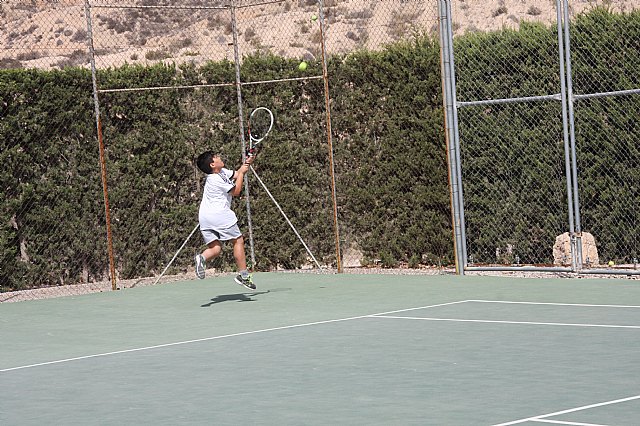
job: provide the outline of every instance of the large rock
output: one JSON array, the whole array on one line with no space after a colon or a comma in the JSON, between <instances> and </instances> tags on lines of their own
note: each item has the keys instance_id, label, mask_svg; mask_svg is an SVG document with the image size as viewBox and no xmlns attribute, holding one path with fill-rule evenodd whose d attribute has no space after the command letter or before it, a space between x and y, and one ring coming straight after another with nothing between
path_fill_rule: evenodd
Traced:
<instances>
[{"instance_id":1,"label":"large rock","mask_svg":"<svg viewBox=\"0 0 640 426\"><path fill-rule=\"evenodd\" d=\"M344 250L342 254L342 266L346 268L358 268L363 266L362 261L364 257L363 253L355 246L351 245Z\"/></svg>"},{"instance_id":2,"label":"large rock","mask_svg":"<svg viewBox=\"0 0 640 426\"><path fill-rule=\"evenodd\" d=\"M556 240L553 249L554 265L571 265L571 246L569 233L567 232L556 237ZM585 267L596 266L599 264L599 258L595 240L592 234L583 231L582 236L582 254L583 264Z\"/></svg>"}]
</instances>

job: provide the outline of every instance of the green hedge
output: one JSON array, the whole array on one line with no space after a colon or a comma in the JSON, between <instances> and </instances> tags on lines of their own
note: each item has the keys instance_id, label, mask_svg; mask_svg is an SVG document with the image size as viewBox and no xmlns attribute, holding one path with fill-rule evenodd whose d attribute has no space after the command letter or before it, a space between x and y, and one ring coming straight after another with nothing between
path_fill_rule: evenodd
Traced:
<instances>
[{"instance_id":1,"label":"green hedge","mask_svg":"<svg viewBox=\"0 0 640 426\"><path fill-rule=\"evenodd\" d=\"M100 274L107 269L106 242L104 238L104 211L99 174L90 74L84 70L70 69L63 72L45 72L33 70L4 70L0 75L0 89L3 114L0 124L0 162L4 165L0 170L0 227L0 251L2 258L0 265L0 284L4 290L24 287L33 284L59 284L75 282L88 274Z\"/></svg>"},{"instance_id":2,"label":"green hedge","mask_svg":"<svg viewBox=\"0 0 640 426\"><path fill-rule=\"evenodd\" d=\"M377 50L332 57L328 63L338 217L342 248L356 247L370 260L379 259L384 265L448 262L453 260L438 46L431 38L421 36ZM0 286L4 290L106 279L108 272L105 219L90 73L85 70L69 68L60 71L0 70L0 161ZM204 149L222 150L230 167L238 166L241 154L235 86L102 93L100 98L117 274L120 279L158 274L196 224L203 178L192 161ZM495 261L494 247L517 242L522 262L544 258L557 233L567 231L565 191L559 103L540 103L523 106L460 109L469 251L479 261ZM256 105L268 105L276 115L276 126L254 167L321 263L336 264L323 80L314 79L242 86L245 114ZM623 256L639 234L633 222L617 228L632 236L615 235L606 219L634 213L631 203L615 202L637 186L638 151L630 134L636 125L629 112L639 110L638 96L580 103L577 117L581 184L586 230L598 230L607 256ZM559 88L555 29L525 24L520 30L461 36L455 42L460 100L553 94ZM611 83L621 88L638 87L637 48L622 61L611 61L610 52L627 51L640 22L638 13L615 15L598 9L576 20L574 53L591 59L590 67L576 66L576 88L587 88L587 82L603 81L597 71L606 66ZM252 178L250 195L258 269L297 268L308 263L307 254L261 187ZM235 81L234 64L226 61L195 65L126 66L98 71L101 89L210 84ZM241 71L243 82L300 77L296 61L266 54L245 58ZM627 38L610 38L602 22L612 21ZM248 222L243 198L233 205L245 230ZM305 75L322 75L321 63L312 62ZM191 252L185 250L176 265L190 265ZM231 269L233 262L228 252L217 266ZM609 173L613 163L617 176L603 185L603 173ZM607 35L607 51L597 42ZM507 151L494 143L496 139L509 145ZM197 247L201 238L197 234L192 244Z\"/></svg>"},{"instance_id":3,"label":"green hedge","mask_svg":"<svg viewBox=\"0 0 640 426\"><path fill-rule=\"evenodd\" d=\"M329 68L333 121L336 187L341 244L358 248L368 259L391 258L395 261L451 259L451 251L439 77L438 46L427 37L393 46L382 52L361 52L352 56L331 58ZM108 275L105 220L90 74L85 70L67 69L60 71L2 71L0 88L7 119L2 122L2 183L2 266L0 281L4 290L103 279ZM194 166L193 160L203 149L223 150L229 167L237 167L241 155L235 86L172 90L108 92L100 96L110 210L117 274L122 279L159 273L196 222L203 176ZM310 80L244 86L244 109L266 104L275 112L277 125L254 167L321 263L336 264L323 80ZM297 268L308 262L307 254L266 193L253 178L251 186L252 212L258 269ZM226 61L202 66L130 66L98 71L98 81L102 89L218 83L235 79L234 65ZM244 58L242 81L298 77L297 62L272 55ZM234 204L244 230L248 222L243 199ZM321 64L312 63L306 75L322 75ZM191 254L186 251L178 265L189 262ZM219 267L233 267L228 255Z\"/></svg>"}]
</instances>

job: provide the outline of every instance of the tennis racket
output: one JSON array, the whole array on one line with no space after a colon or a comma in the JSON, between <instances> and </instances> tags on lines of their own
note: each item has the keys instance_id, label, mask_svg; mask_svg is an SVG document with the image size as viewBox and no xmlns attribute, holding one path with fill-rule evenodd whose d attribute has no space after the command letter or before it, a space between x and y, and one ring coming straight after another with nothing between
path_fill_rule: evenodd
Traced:
<instances>
[{"instance_id":1,"label":"tennis racket","mask_svg":"<svg viewBox=\"0 0 640 426\"><path fill-rule=\"evenodd\" d=\"M252 156L256 154L262 143L273 127L274 121L273 113L267 107L258 107L251 112L248 122L249 146L247 153L248 156Z\"/></svg>"}]
</instances>

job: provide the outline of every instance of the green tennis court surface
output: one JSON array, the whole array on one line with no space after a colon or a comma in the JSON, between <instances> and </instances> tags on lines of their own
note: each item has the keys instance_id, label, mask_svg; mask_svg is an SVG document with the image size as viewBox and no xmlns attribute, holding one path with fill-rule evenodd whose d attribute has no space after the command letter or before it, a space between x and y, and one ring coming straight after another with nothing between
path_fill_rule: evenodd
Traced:
<instances>
[{"instance_id":1,"label":"green tennis court surface","mask_svg":"<svg viewBox=\"0 0 640 426\"><path fill-rule=\"evenodd\" d=\"M0 424L5 425L178 425L327 425L535 425L546 424L637 425L640 418L640 285L636 280L522 279L492 277L286 274L255 274L258 290L249 292L233 283L231 276L89 295L0 305Z\"/></svg>"}]
</instances>

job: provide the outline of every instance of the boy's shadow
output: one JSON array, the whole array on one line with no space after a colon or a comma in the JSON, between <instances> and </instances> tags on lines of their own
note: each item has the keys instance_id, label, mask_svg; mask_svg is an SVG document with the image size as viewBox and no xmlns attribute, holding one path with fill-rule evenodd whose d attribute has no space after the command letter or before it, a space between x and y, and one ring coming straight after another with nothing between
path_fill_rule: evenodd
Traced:
<instances>
[{"instance_id":1,"label":"boy's shadow","mask_svg":"<svg viewBox=\"0 0 640 426\"><path fill-rule=\"evenodd\" d=\"M214 304L231 301L244 302L256 301L252 297L277 291L289 290L291 289L274 289L260 292L246 293L231 294L223 295L219 295L211 299L211 301L205 304L201 305L201 307L209 307Z\"/></svg>"}]
</instances>

